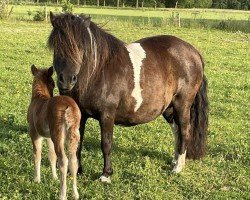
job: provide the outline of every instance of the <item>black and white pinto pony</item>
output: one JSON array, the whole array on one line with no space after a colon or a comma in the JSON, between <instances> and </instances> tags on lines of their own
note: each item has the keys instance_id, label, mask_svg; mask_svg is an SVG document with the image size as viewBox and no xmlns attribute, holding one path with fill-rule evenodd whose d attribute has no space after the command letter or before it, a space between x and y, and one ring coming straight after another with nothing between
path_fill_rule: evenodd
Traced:
<instances>
[{"instance_id":1,"label":"black and white pinto pony","mask_svg":"<svg viewBox=\"0 0 250 200\"><path fill-rule=\"evenodd\" d=\"M175 140L175 149L173 161L174 166L173 171L177 173L181 171L185 164L185 158L198 159L205 154L207 139L208 115L207 82L204 73L204 63L201 55L192 45L174 36L164 35L149 37L127 44L97 26L90 18L82 15L65 14L55 15L50 12L50 17L53 28L47 43L54 53L53 64L57 74L57 83L60 93L71 96L79 105L82 115L80 127L81 139L77 155L79 164L78 172L82 172L81 161L81 151L85 125L88 118L98 119L101 130L101 147L104 159L104 166L100 181L110 183L110 177L113 172L111 164L111 154L113 135L113 128L115 124L130 126L150 122L162 114L172 128Z\"/></svg>"}]
</instances>

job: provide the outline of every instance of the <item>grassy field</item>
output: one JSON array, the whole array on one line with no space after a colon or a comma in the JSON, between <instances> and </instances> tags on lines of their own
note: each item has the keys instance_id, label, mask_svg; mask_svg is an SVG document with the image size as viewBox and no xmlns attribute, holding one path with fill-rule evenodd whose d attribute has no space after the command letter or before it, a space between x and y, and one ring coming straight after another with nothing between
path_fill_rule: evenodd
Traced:
<instances>
[{"instance_id":1,"label":"grassy field","mask_svg":"<svg viewBox=\"0 0 250 200\"><path fill-rule=\"evenodd\" d=\"M178 26L178 19L177 15L180 15L180 23L182 27L190 28L215 29L220 29L230 31L241 31L246 33L250 33L250 11L231 10L201 9L156 9L158 10L150 9L142 9L136 10L131 8L119 9L114 8L92 7L83 7L85 6L78 7L74 6L73 11L76 13L83 13L91 15L92 18L96 20L101 21L104 23L109 23L114 21L118 21L131 23L136 26L155 26L159 27L172 26ZM9 16L13 19L22 20L32 20L37 11L41 11L45 9L45 6L25 5L13 5L12 15ZM61 12L62 10L61 6L56 7L48 6L46 10L56 12ZM9 11L10 9L12 6L9 6ZM30 15L27 15L29 11Z\"/></svg>"},{"instance_id":2,"label":"grassy field","mask_svg":"<svg viewBox=\"0 0 250 200\"><path fill-rule=\"evenodd\" d=\"M83 150L84 174L78 177L78 186L81 199L150 199L154 200L165 199L249 199L250 192L250 145L249 103L250 95L250 55L249 42L250 34L224 32L216 30L169 27L136 26L130 23L116 21L105 26L114 35L127 42L131 42L140 38L160 34L170 34L175 35L189 42L198 48L204 56L206 61L206 73L209 83L210 116L209 125L208 150L206 157L201 161L188 161L185 170L180 174L172 174L170 165L173 151L173 137L170 128L161 117L151 123L129 128L115 127L113 152L112 156L114 171L111 185L103 185L98 180L103 164L100 146L100 137L98 123L92 119L88 121ZM34 184L33 179L32 146L27 130L26 114L31 95L31 80L30 65L33 63L39 66L50 66L52 62L52 54L46 47L47 38L51 29L50 24L18 21L0 21L0 144L0 199L57 199L59 191L59 181L53 181L46 152L48 148L44 144L44 149L41 172L42 184ZM69 193L72 188L69 184Z\"/></svg>"},{"instance_id":3,"label":"grassy field","mask_svg":"<svg viewBox=\"0 0 250 200\"><path fill-rule=\"evenodd\" d=\"M94 7L85 7L81 6L83 7L75 7L73 8L74 12L79 13L91 14L98 15L102 14L103 15L126 16L126 17L130 16L139 17L162 17L171 16L173 11L175 11L179 12L182 17L185 18L189 18L193 19L195 17L195 13L197 13L196 17L207 19L227 19L244 20L248 20L250 17L250 11L242 11L236 10L238 11L228 10L222 10L200 9L179 9L157 10L147 10L149 9L143 10L127 9L123 9L105 8L101 7L98 9ZM28 10L33 11L33 12L37 10L43 6L36 6L28 5L24 6L20 5L14 5L14 15L18 16L22 15L26 15ZM55 11L61 11L61 6L56 7L54 6L48 6L48 10Z\"/></svg>"}]
</instances>

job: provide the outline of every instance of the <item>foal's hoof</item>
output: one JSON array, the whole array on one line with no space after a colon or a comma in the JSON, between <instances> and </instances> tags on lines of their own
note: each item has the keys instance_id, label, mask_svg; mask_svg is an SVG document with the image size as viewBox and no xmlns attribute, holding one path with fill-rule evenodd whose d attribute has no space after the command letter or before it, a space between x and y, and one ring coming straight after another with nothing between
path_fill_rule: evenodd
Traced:
<instances>
[{"instance_id":1,"label":"foal's hoof","mask_svg":"<svg viewBox=\"0 0 250 200\"><path fill-rule=\"evenodd\" d=\"M100 182L105 183L109 183L107 184L111 183L111 181L110 177L106 177L103 175L99 178Z\"/></svg>"}]
</instances>

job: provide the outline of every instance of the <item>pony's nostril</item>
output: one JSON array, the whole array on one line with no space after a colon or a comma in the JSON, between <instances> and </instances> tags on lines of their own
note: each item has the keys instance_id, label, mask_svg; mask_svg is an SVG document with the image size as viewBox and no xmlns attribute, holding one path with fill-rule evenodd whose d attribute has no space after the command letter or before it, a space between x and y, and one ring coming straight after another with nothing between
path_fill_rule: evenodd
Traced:
<instances>
[{"instance_id":1,"label":"pony's nostril","mask_svg":"<svg viewBox=\"0 0 250 200\"><path fill-rule=\"evenodd\" d=\"M63 75L61 73L59 76L59 82L63 82L62 83L64 82Z\"/></svg>"},{"instance_id":2,"label":"pony's nostril","mask_svg":"<svg viewBox=\"0 0 250 200\"><path fill-rule=\"evenodd\" d=\"M71 80L72 84L76 83L77 79L76 75L73 75L72 78L72 82Z\"/></svg>"}]
</instances>

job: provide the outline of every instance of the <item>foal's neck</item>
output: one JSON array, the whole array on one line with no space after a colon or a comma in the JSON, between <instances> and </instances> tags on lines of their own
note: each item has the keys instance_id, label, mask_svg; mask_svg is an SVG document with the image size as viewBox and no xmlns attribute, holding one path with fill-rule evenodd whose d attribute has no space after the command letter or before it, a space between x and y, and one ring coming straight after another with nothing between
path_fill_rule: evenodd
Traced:
<instances>
[{"instance_id":1,"label":"foal's neck","mask_svg":"<svg viewBox=\"0 0 250 200\"><path fill-rule=\"evenodd\" d=\"M46 85L43 83L39 81L34 81L32 88L32 100L35 99L39 98L40 99L46 100L52 97L50 94L48 89Z\"/></svg>"}]
</instances>

